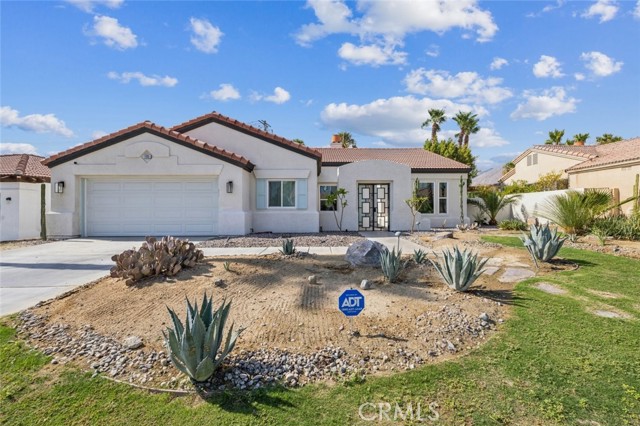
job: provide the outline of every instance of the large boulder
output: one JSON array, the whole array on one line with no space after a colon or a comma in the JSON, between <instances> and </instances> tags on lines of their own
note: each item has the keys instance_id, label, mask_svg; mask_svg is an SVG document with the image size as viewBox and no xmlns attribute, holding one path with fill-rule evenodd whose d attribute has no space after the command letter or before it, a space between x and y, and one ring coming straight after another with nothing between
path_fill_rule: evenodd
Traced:
<instances>
[{"instance_id":1,"label":"large boulder","mask_svg":"<svg viewBox=\"0 0 640 426\"><path fill-rule=\"evenodd\" d=\"M381 254L383 251L387 251L387 248L381 243L365 239L364 240L358 241L354 243L349 247L345 256L345 260L349 262L353 266L368 266L379 267L381 260Z\"/></svg>"}]
</instances>

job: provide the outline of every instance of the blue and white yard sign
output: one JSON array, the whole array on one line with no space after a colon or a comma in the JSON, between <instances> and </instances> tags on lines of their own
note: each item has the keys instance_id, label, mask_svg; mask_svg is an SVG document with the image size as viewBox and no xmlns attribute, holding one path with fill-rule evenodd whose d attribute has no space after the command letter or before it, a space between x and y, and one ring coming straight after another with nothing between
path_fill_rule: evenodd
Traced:
<instances>
[{"instance_id":1,"label":"blue and white yard sign","mask_svg":"<svg viewBox=\"0 0 640 426\"><path fill-rule=\"evenodd\" d=\"M343 312L347 317L356 316L365 308L365 299L363 295L358 290L354 289L348 289L343 292L340 296L338 300L338 306L341 312Z\"/></svg>"}]
</instances>

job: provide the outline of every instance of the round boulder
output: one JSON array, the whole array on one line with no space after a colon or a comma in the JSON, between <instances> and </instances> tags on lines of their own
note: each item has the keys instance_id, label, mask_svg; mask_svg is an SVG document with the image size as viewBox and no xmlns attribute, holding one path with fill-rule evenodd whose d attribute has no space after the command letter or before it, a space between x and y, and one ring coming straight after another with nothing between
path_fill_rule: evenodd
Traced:
<instances>
[{"instance_id":1,"label":"round boulder","mask_svg":"<svg viewBox=\"0 0 640 426\"><path fill-rule=\"evenodd\" d=\"M353 266L366 266L379 267L381 260L381 253L388 250L383 244L365 239L364 240L358 241L354 243L349 247L345 256L345 260L349 262Z\"/></svg>"}]
</instances>

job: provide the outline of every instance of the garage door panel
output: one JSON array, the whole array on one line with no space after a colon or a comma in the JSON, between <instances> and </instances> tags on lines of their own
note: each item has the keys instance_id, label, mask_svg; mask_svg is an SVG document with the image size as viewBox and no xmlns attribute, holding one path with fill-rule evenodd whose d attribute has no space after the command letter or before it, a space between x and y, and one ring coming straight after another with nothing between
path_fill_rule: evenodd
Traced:
<instances>
[{"instance_id":1,"label":"garage door panel","mask_svg":"<svg viewBox=\"0 0 640 426\"><path fill-rule=\"evenodd\" d=\"M169 180L163 176L154 178L124 178L88 180L86 187L86 204L85 208L86 220L85 233L89 236L99 236L192 235L196 236L215 235L217 231L218 197L217 180L195 180L191 178L177 178Z\"/></svg>"}]
</instances>

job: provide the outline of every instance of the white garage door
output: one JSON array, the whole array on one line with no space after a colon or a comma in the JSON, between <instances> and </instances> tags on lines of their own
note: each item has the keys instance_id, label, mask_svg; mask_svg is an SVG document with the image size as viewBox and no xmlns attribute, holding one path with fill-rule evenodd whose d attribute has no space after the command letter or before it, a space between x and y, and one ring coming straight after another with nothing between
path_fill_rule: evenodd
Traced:
<instances>
[{"instance_id":1,"label":"white garage door","mask_svg":"<svg viewBox=\"0 0 640 426\"><path fill-rule=\"evenodd\" d=\"M215 235L217 231L218 193L217 179L170 178L145 178L88 179L86 183L85 228L87 236L145 236L149 235L162 236L166 235L179 236L202 236Z\"/></svg>"}]
</instances>

